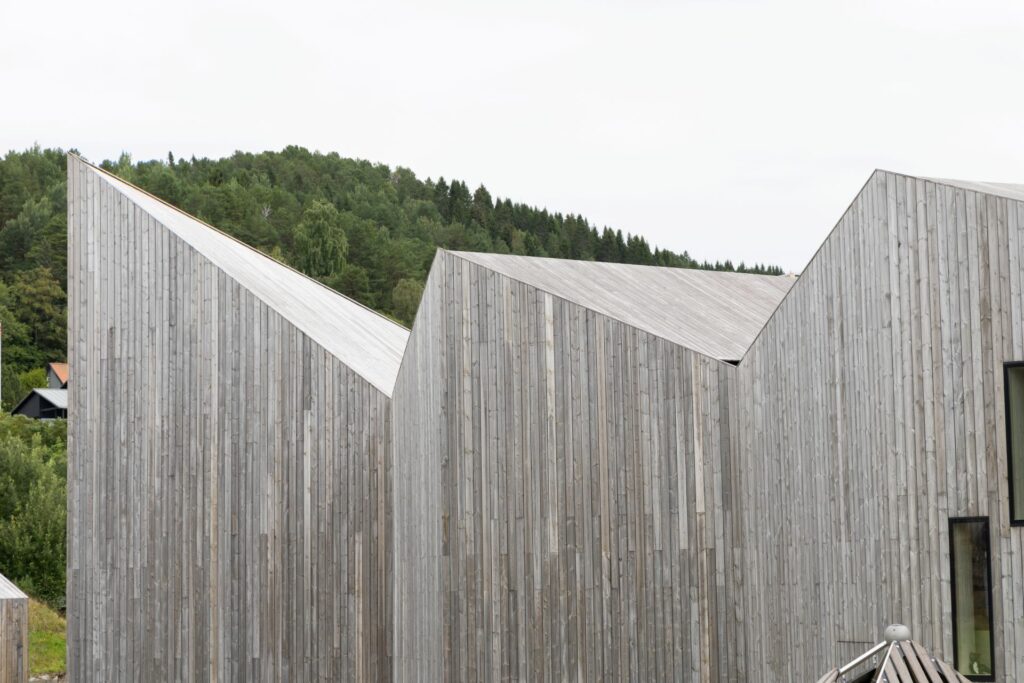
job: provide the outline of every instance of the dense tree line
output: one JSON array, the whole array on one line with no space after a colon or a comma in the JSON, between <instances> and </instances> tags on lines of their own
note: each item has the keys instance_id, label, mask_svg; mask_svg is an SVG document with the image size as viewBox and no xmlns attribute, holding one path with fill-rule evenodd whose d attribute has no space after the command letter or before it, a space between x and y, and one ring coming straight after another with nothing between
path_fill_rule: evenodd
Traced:
<instances>
[{"instance_id":1,"label":"dense tree line","mask_svg":"<svg viewBox=\"0 0 1024 683\"><path fill-rule=\"evenodd\" d=\"M101 164L104 168L359 301L410 325L436 248L518 254L678 267L779 274L779 268L759 265L698 262L688 255L651 247L644 238L608 228L598 229L581 216L554 213L493 196L483 185L473 191L461 180L420 180L409 170L290 147L279 152L237 153L224 159L168 159L133 163L127 155ZM66 294L66 163L63 150L37 149L10 153L0 160L0 320L4 328L4 375L3 404L7 407L30 387L25 373L65 356Z\"/></svg>"},{"instance_id":2,"label":"dense tree line","mask_svg":"<svg viewBox=\"0 0 1024 683\"><path fill-rule=\"evenodd\" d=\"M64 610L65 596L67 476L66 427L64 420L42 421L0 414L0 572L27 593L60 611Z\"/></svg>"},{"instance_id":3,"label":"dense tree line","mask_svg":"<svg viewBox=\"0 0 1024 683\"><path fill-rule=\"evenodd\" d=\"M677 267L780 274L779 268L694 261L689 255L651 247L643 237L605 228L599 230L581 216L552 213L491 195L483 185L472 192L464 182L416 178L412 171L290 147L280 152L238 153L223 159L174 159L133 163L128 156L100 164L106 169L365 304L410 325L436 248L543 256ZM66 358L66 160L63 150L35 149L7 154L0 162L0 323L3 327L3 386L0 404L7 411L30 389L45 384L44 364ZM64 421L46 423L0 415L0 571L38 598L61 610L64 601L66 454Z\"/></svg>"}]
</instances>

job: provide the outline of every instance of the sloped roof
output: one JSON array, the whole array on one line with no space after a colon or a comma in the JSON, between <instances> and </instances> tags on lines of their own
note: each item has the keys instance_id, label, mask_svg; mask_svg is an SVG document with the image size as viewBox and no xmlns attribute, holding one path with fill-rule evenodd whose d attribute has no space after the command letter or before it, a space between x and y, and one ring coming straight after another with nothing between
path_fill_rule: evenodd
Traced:
<instances>
[{"instance_id":1,"label":"sloped roof","mask_svg":"<svg viewBox=\"0 0 1024 683\"><path fill-rule=\"evenodd\" d=\"M68 389L57 389L39 388L32 391L39 395L57 409L68 409Z\"/></svg>"},{"instance_id":2,"label":"sloped roof","mask_svg":"<svg viewBox=\"0 0 1024 683\"><path fill-rule=\"evenodd\" d=\"M52 371L56 377L60 380L62 384L66 384L68 382L69 374L69 367L67 363L52 362L47 365Z\"/></svg>"},{"instance_id":3,"label":"sloped roof","mask_svg":"<svg viewBox=\"0 0 1024 683\"><path fill-rule=\"evenodd\" d=\"M402 326L160 200L100 169L87 164L91 172L113 187L169 230L190 245L216 266L383 393L391 396L409 332Z\"/></svg>"},{"instance_id":4,"label":"sloped roof","mask_svg":"<svg viewBox=\"0 0 1024 683\"><path fill-rule=\"evenodd\" d=\"M1015 200L1024 201L1024 185L1018 184L1002 183L979 181L970 181L953 179L927 178L920 179L932 182L990 195L999 196Z\"/></svg>"},{"instance_id":5,"label":"sloped roof","mask_svg":"<svg viewBox=\"0 0 1024 683\"><path fill-rule=\"evenodd\" d=\"M36 388L31 390L11 411L12 415L18 414L22 408L33 396L38 395L45 401L57 409L67 410L68 406L68 389L60 389Z\"/></svg>"},{"instance_id":6,"label":"sloped roof","mask_svg":"<svg viewBox=\"0 0 1024 683\"><path fill-rule=\"evenodd\" d=\"M682 346L722 361L739 361L795 280L791 277L748 274L482 253L449 252L456 256L661 337Z\"/></svg>"},{"instance_id":7,"label":"sloped roof","mask_svg":"<svg viewBox=\"0 0 1024 683\"><path fill-rule=\"evenodd\" d=\"M26 594L20 590L17 586L7 579L2 575L0 575L0 600L13 599L27 599Z\"/></svg>"},{"instance_id":8,"label":"sloped roof","mask_svg":"<svg viewBox=\"0 0 1024 683\"><path fill-rule=\"evenodd\" d=\"M911 640L881 643L850 664L827 673L819 679L817 683L838 683L843 680L855 683L862 681L893 683L970 683L967 679L946 662L933 657L919 644Z\"/></svg>"}]
</instances>

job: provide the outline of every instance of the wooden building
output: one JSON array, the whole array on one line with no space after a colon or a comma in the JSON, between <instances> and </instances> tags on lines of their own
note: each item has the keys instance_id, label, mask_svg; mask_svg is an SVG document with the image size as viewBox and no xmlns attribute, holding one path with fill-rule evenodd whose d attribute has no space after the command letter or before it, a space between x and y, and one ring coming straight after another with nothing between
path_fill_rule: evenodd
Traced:
<instances>
[{"instance_id":1,"label":"wooden building","mask_svg":"<svg viewBox=\"0 0 1024 683\"><path fill-rule=\"evenodd\" d=\"M388 680L391 675L390 396L407 336L407 330L73 156L68 156L69 326L70 397L68 485L68 673L73 681L249 681Z\"/></svg>"},{"instance_id":2,"label":"wooden building","mask_svg":"<svg viewBox=\"0 0 1024 683\"><path fill-rule=\"evenodd\" d=\"M916 644L889 649L908 668L927 650L971 680L1024 680L1024 187L873 174L799 279L439 251L411 333L97 169L69 157L69 385L69 672L82 680L558 680L806 681L866 652L887 623L910 625Z\"/></svg>"},{"instance_id":3,"label":"wooden building","mask_svg":"<svg viewBox=\"0 0 1024 683\"><path fill-rule=\"evenodd\" d=\"M789 280L478 254L440 253L431 273L395 391L395 650L397 679L498 679L802 681L864 651L887 622L911 624L919 642L972 680L1016 681L1024 673L1024 186L914 178L880 171L873 174L791 290Z\"/></svg>"},{"instance_id":4,"label":"wooden building","mask_svg":"<svg viewBox=\"0 0 1024 683\"><path fill-rule=\"evenodd\" d=\"M12 415L21 415L36 419L60 419L67 418L68 398L66 389L59 389L48 388L44 389L32 389L11 412Z\"/></svg>"},{"instance_id":5,"label":"wooden building","mask_svg":"<svg viewBox=\"0 0 1024 683\"><path fill-rule=\"evenodd\" d=\"M0 574L0 683L27 683L29 674L28 650L29 646L28 635L28 619L29 613L27 596L4 576Z\"/></svg>"},{"instance_id":6,"label":"wooden building","mask_svg":"<svg viewBox=\"0 0 1024 683\"><path fill-rule=\"evenodd\" d=\"M742 680L735 663L744 658L744 632L735 616L742 608L742 564L734 553L741 517L733 491L737 385L734 365L792 284L791 278L476 254L440 252L431 271L395 389L395 655L397 680Z\"/></svg>"},{"instance_id":7,"label":"wooden building","mask_svg":"<svg viewBox=\"0 0 1024 683\"><path fill-rule=\"evenodd\" d=\"M51 362L46 365L47 388L54 389L66 389L68 384L69 376L69 367L67 363L57 362Z\"/></svg>"},{"instance_id":8,"label":"wooden building","mask_svg":"<svg viewBox=\"0 0 1024 683\"><path fill-rule=\"evenodd\" d=\"M978 680L1024 681L1024 513L1024 386L1016 364L1024 358L1024 186L925 179L875 171L737 367L739 427L736 493L741 505L743 598L747 661L766 673L765 680L796 680L802 672L827 670L828 664L849 659L869 646L884 623L906 623L925 647L963 672L976 668Z\"/></svg>"}]
</instances>

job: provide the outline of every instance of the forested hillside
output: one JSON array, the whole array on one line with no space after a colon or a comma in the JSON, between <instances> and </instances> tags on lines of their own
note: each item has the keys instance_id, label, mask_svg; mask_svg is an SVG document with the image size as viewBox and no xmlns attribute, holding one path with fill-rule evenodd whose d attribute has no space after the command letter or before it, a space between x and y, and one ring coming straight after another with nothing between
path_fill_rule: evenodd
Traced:
<instances>
[{"instance_id":1,"label":"forested hillside","mask_svg":"<svg viewBox=\"0 0 1024 683\"><path fill-rule=\"evenodd\" d=\"M473 190L460 180L420 180L409 170L290 147L280 152L238 153L223 159L168 159L133 163L128 156L100 163L106 169L352 297L408 325L414 316L424 281L436 248L546 256L690 268L700 268L781 274L776 267L697 262L688 255L650 247L645 238L591 225L583 216L557 214L493 196L483 185ZM44 363L65 358L66 293L66 188L64 151L34 148L23 152L11 152L0 161L0 321L3 325L3 405L7 410L37 381Z\"/></svg>"},{"instance_id":2,"label":"forested hillside","mask_svg":"<svg viewBox=\"0 0 1024 683\"><path fill-rule=\"evenodd\" d=\"M411 171L294 148L259 154L238 153L227 159L173 159L134 163L126 156L101 166L344 293L407 324L411 324L436 247L669 266L781 273L774 267L697 263L689 255L651 248L643 238L605 228L599 231L581 216L554 214L493 196L482 186L473 191L462 181L418 180ZM0 161L0 322L3 326L2 407L6 412L32 388L45 385L45 363L66 357L66 159L63 151L34 149L10 153ZM63 610L65 571L66 430L63 421L42 422L0 414L0 572L55 609Z\"/></svg>"}]
</instances>

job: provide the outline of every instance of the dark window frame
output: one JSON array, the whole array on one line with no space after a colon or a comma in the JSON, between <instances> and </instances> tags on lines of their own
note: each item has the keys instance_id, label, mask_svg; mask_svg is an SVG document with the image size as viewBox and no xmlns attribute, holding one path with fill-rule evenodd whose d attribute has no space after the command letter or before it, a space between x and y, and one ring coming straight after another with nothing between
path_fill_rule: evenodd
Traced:
<instances>
[{"instance_id":1,"label":"dark window frame","mask_svg":"<svg viewBox=\"0 0 1024 683\"><path fill-rule=\"evenodd\" d=\"M1004 426L1006 433L1007 455L1009 506L1009 522L1012 527L1024 527L1024 518L1015 519L1015 501L1013 459L1013 446L1011 422L1010 393L1010 369L1024 367L1024 361L1008 361L1003 363L1004 395Z\"/></svg>"},{"instance_id":2,"label":"dark window frame","mask_svg":"<svg viewBox=\"0 0 1024 683\"><path fill-rule=\"evenodd\" d=\"M960 671L959 655L957 646L958 638L958 627L956 591L956 565L954 553L954 526L959 523L984 523L988 546L988 560L986 564L986 568L988 583L987 600L990 634L990 657L992 664L992 674L982 675L960 673L970 681L987 682L995 682L997 670L995 652L994 629L992 567L992 542L990 518L986 516L949 517L949 531L950 593L952 621L953 651L953 664L956 671Z\"/></svg>"}]
</instances>

